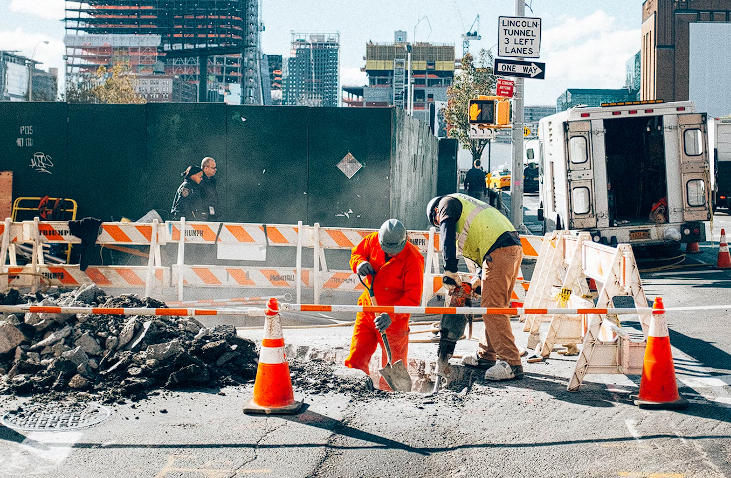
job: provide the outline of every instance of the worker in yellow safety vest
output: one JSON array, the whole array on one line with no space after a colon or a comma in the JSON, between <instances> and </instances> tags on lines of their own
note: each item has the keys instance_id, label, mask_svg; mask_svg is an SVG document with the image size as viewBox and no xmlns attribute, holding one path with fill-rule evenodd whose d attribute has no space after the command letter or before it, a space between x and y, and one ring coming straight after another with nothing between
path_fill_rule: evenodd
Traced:
<instances>
[{"instance_id":1,"label":"worker in yellow safety vest","mask_svg":"<svg viewBox=\"0 0 731 478\"><path fill-rule=\"evenodd\" d=\"M512 292L518 275L522 259L522 248L519 235L508 219L495 208L467 195L458 193L433 198L428 204L426 212L430 223L439 228L445 266L443 283L450 292L462 285L458 270L458 253L481 267L481 307L505 308L509 306ZM480 340L477 351L462 358L463 365L485 369L485 378L489 380L507 380L524 378L519 349L516 345L508 314L484 314L483 318L485 329L484 337Z\"/></svg>"}]
</instances>

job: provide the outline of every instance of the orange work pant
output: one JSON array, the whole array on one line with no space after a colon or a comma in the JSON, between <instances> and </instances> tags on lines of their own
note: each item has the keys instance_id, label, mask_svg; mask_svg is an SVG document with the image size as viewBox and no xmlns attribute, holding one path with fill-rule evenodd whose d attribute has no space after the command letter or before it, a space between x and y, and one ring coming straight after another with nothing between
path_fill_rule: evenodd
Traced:
<instances>
[{"instance_id":1,"label":"orange work pant","mask_svg":"<svg viewBox=\"0 0 731 478\"><path fill-rule=\"evenodd\" d=\"M374 324L375 314L362 312L357 314L352 337L349 356L344 363L345 367L360 369L369 375L369 364L372 356L376 350L378 344L381 348L382 367L389 362L381 336ZM392 357L392 363L402 360L405 366L407 365L409 326L409 314L397 314L398 320L394 320L386 330L386 335L388 339ZM383 390L391 390L381 376L378 387Z\"/></svg>"}]
</instances>

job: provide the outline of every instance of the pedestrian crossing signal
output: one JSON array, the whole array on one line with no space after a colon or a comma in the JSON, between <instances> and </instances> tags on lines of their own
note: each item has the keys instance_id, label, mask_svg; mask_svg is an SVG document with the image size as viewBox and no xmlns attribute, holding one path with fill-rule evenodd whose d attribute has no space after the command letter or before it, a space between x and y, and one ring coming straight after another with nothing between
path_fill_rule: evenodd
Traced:
<instances>
[{"instance_id":1,"label":"pedestrian crossing signal","mask_svg":"<svg viewBox=\"0 0 731 478\"><path fill-rule=\"evenodd\" d=\"M495 100L490 100L474 99L469 101L469 124L495 124Z\"/></svg>"},{"instance_id":2,"label":"pedestrian crossing signal","mask_svg":"<svg viewBox=\"0 0 731 478\"><path fill-rule=\"evenodd\" d=\"M510 124L510 103L508 98L492 96L482 96L477 99L471 99L468 104L469 124L480 124L498 126L506 126Z\"/></svg>"}]
</instances>

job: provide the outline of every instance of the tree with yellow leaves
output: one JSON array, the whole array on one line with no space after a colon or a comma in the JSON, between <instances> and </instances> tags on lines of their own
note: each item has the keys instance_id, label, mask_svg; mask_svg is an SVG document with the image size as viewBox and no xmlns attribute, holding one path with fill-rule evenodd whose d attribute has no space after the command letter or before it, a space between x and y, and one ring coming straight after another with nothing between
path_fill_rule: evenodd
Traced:
<instances>
[{"instance_id":1,"label":"tree with yellow leaves","mask_svg":"<svg viewBox=\"0 0 731 478\"><path fill-rule=\"evenodd\" d=\"M474 159L479 159L488 141L484 139L472 139L468 138L469 128L469 116L468 107L470 99L475 99L480 95L494 95L496 82L492 66L493 58L491 53L483 49L479 53L477 65L472 55L468 53L462 58L461 67L461 72L455 76L453 85L447 90L448 102L443 114L448 124L448 135L459 140L460 145L470 150Z\"/></svg>"},{"instance_id":2,"label":"tree with yellow leaves","mask_svg":"<svg viewBox=\"0 0 731 478\"><path fill-rule=\"evenodd\" d=\"M73 103L94 103L117 104L146 104L146 99L135 91L137 75L132 73L130 65L125 63L117 63L109 70L104 66L100 66L95 73L95 78L91 81L92 86L86 88L70 85L67 89L67 101Z\"/></svg>"}]
</instances>

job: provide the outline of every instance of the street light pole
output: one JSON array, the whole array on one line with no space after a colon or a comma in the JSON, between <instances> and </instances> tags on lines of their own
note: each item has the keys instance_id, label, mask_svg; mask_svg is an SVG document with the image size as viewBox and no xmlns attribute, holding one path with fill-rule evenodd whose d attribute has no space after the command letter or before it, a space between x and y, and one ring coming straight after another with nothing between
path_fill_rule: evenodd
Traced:
<instances>
[{"instance_id":1,"label":"street light pole","mask_svg":"<svg viewBox=\"0 0 731 478\"><path fill-rule=\"evenodd\" d=\"M411 109L413 92L411 85L411 63L412 47L411 43L406 45L407 57L407 95L406 110L408 115L414 115Z\"/></svg>"},{"instance_id":2,"label":"street light pole","mask_svg":"<svg viewBox=\"0 0 731 478\"><path fill-rule=\"evenodd\" d=\"M32 101L33 68L34 70L33 62L36 49L41 43L45 44L49 44L49 41L39 41L35 46L33 50L29 64L29 79L28 98L28 102Z\"/></svg>"}]
</instances>

